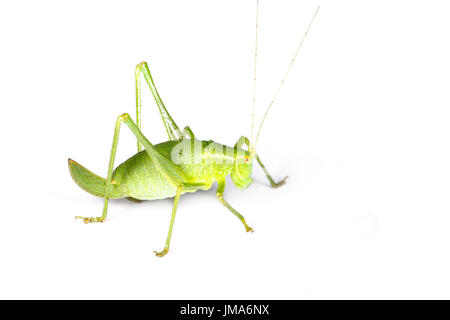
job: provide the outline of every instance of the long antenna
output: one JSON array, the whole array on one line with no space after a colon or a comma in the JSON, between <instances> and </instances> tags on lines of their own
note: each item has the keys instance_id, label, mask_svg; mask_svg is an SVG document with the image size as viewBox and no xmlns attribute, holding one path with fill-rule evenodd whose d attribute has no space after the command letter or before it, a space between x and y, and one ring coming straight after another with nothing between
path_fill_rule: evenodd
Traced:
<instances>
[{"instance_id":1,"label":"long antenna","mask_svg":"<svg viewBox=\"0 0 450 320\"><path fill-rule=\"evenodd\" d=\"M254 64L254 68L253 89L253 96L252 105L251 126L251 131L250 150L252 152L254 152L254 120L255 116L256 94L256 84L257 62L257 56L258 34L258 20L259 4L259 0L257 0L256 3L256 17L255 38L255 47Z\"/></svg>"},{"instance_id":2,"label":"long antenna","mask_svg":"<svg viewBox=\"0 0 450 320\"><path fill-rule=\"evenodd\" d=\"M318 6L300 42L292 59L287 70L282 79L280 84L271 101L265 112L259 127L254 146L255 148L259 138L261 130L261 129L267 116L267 115L271 108L280 91L280 90L284 83L292 67L302 45L311 27L320 8L320 6Z\"/></svg>"}]
</instances>

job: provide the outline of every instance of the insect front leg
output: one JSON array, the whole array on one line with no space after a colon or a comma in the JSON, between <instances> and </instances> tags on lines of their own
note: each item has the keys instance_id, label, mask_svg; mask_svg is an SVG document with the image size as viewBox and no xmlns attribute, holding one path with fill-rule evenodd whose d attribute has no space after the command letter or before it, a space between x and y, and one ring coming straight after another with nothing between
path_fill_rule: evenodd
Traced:
<instances>
[{"instance_id":1,"label":"insect front leg","mask_svg":"<svg viewBox=\"0 0 450 320\"><path fill-rule=\"evenodd\" d=\"M238 217L243 224L247 232L253 232L253 229L249 226L247 224L243 216L236 210L226 201L224 200L223 195L225 187L225 181L224 179L218 182L218 187L216 193L216 195L219 201L227 208L237 217Z\"/></svg>"},{"instance_id":2,"label":"insect front leg","mask_svg":"<svg viewBox=\"0 0 450 320\"><path fill-rule=\"evenodd\" d=\"M258 155L256 153L256 159L259 165L260 165L264 172L271 185L271 187L276 188L277 188L285 184L286 180L289 176L284 177L281 181L277 182L275 182L275 181L269 173L261 161ZM250 142L248 138L244 136L241 136L239 140L237 142L235 146L235 148L242 148L242 147L245 143L249 149L250 147Z\"/></svg>"},{"instance_id":3,"label":"insect front leg","mask_svg":"<svg viewBox=\"0 0 450 320\"><path fill-rule=\"evenodd\" d=\"M263 170L266 176L270 183L272 188L277 188L285 184L288 177L289 176L284 177L281 181L277 182L275 182L271 175L269 173L261 161L258 155L256 155L256 157L257 161Z\"/></svg>"}]
</instances>

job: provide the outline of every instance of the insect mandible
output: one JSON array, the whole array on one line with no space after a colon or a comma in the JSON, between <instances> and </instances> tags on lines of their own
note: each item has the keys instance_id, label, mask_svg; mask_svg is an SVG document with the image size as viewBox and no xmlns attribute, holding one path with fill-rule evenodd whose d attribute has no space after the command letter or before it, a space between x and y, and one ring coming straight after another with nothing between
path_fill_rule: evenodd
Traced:
<instances>
[{"instance_id":1,"label":"insect mandible","mask_svg":"<svg viewBox=\"0 0 450 320\"><path fill-rule=\"evenodd\" d=\"M176 213L180 196L185 193L210 189L217 180L218 185L216 193L217 199L241 221L247 232L254 232L246 222L243 216L224 199L225 181L226 176L230 175L233 182L239 189L246 189L252 182L252 169L254 160L260 165L272 187L277 188L285 183L285 179L275 183L256 152L256 146L263 123L289 72L312 24L318 12L317 8L299 44L292 60L262 119L255 140L253 135L255 107L258 24L258 13L259 1L257 0L256 11L255 61L252 112L251 140L243 135L232 148L209 140L198 140L187 125L182 132L166 109L156 88L147 63L143 62L137 65L135 74L136 90L136 122L126 113L119 116L116 121L106 180L91 172L73 160L68 159L69 170L74 181L83 189L93 195L104 198L102 215L98 217L75 217L87 223L105 222L109 199L127 198L132 201L152 200L168 198L174 198L171 218L167 237L163 251L155 252L157 256L161 257L168 253ZM158 144L153 144L141 133L141 78L142 74L156 102L169 140ZM114 162L122 123L126 124L137 139L137 153L114 169Z\"/></svg>"}]
</instances>

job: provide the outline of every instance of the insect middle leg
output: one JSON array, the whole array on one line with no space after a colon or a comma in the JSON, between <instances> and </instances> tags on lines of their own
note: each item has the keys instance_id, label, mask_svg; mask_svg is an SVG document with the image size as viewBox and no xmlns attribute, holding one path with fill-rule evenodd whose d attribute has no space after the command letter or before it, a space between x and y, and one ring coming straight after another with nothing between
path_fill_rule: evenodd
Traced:
<instances>
[{"instance_id":1,"label":"insect middle leg","mask_svg":"<svg viewBox=\"0 0 450 320\"><path fill-rule=\"evenodd\" d=\"M155 251L154 252L158 257L162 257L168 253L172 234L173 227L178 206L179 199L183 190L186 188L188 189L191 187L199 187L205 185L201 183L183 183L178 186L174 200L169 228L165 245L163 250L159 252Z\"/></svg>"},{"instance_id":2,"label":"insect middle leg","mask_svg":"<svg viewBox=\"0 0 450 320\"><path fill-rule=\"evenodd\" d=\"M155 251L154 252L158 257L162 257L167 254L169 249L172 233L175 217L178 205L179 200L183 187L183 185L179 185L177 189L176 196L175 196L173 205L171 218L170 222L169 229L166 241L165 246L163 250L159 252Z\"/></svg>"}]
</instances>

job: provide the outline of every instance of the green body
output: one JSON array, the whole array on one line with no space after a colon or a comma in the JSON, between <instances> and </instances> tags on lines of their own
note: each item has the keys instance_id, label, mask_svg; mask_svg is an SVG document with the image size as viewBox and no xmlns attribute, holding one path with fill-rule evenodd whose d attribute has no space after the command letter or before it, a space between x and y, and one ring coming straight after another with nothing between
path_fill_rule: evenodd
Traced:
<instances>
[{"instance_id":1,"label":"green body","mask_svg":"<svg viewBox=\"0 0 450 320\"><path fill-rule=\"evenodd\" d=\"M85 223L104 222L107 216L109 199L127 198L131 200L153 200L173 197L174 201L167 239L163 252L156 252L156 256L164 256L168 251L178 204L181 194L210 189L216 180L218 184L216 193L217 199L241 221L247 231L254 231L247 224L243 216L224 199L225 181L226 176L230 175L233 182L238 188L243 189L249 186L252 181L252 163L255 158L263 169L272 187L277 187L283 184L284 180L276 184L265 168L254 150L246 150L242 148L245 144L250 147L249 139L242 136L232 148L210 141L201 141L196 139L190 128L186 127L181 131L166 109L156 89L146 62L136 65L136 124L128 114L120 115L116 120L107 176L105 180L69 158L69 170L74 181L84 190L96 196L105 198L102 215L98 217L76 217L83 219ZM141 133L141 96L140 81L142 73L153 95L168 136L168 141L154 145ZM137 153L114 169L114 163L122 124L126 124L135 136L137 140L138 153Z\"/></svg>"},{"instance_id":2,"label":"green body","mask_svg":"<svg viewBox=\"0 0 450 320\"><path fill-rule=\"evenodd\" d=\"M136 124L127 113L119 116L116 121L109 162L107 178L103 179L69 158L69 170L74 181L84 190L96 196L105 198L102 215L98 217L76 217L83 219L85 223L104 222L107 216L108 204L109 199L126 198L133 200L153 200L173 197L174 201L168 233L164 249L160 252L155 252L157 256L163 256L168 253L176 213L180 196L184 193L210 189L216 180L218 184L216 194L218 200L242 222L247 232L254 231L247 224L243 216L224 199L225 181L226 176L230 175L233 182L238 188L243 189L249 186L252 181L252 163L255 158L264 171L271 186L275 188L284 184L286 178L276 183L267 171L256 153L256 144L253 140L251 145L249 139L243 136L239 139L233 148L210 141L200 141L196 139L190 128L186 127L181 131L166 109L152 79L147 63L143 62L136 66L135 76L136 92ZM141 76L143 76L154 98L168 136L168 141L154 145L141 133ZM121 164L114 171L114 164L121 127L122 123L126 124L136 137L138 153ZM277 90L262 119L256 138L257 142L264 121L291 67L319 9L318 7ZM256 41L255 48L254 92L252 117L252 141L253 139L253 129L256 86ZM245 143L249 151L242 149ZM256 40L257 35L257 22L256 27Z\"/></svg>"},{"instance_id":3,"label":"green body","mask_svg":"<svg viewBox=\"0 0 450 320\"><path fill-rule=\"evenodd\" d=\"M121 198L133 198L139 200L154 200L175 197L177 191L178 183L173 181L160 171L146 151L144 150L137 153L121 164L113 171L110 198L114 199ZM234 172L235 160L226 155L234 154L234 148L217 144L224 152L218 153L208 148L213 141L201 141L202 147L198 164L193 161L185 161L179 164L175 164L185 175L185 183L191 184L191 187L183 189L182 194L199 190L209 190L215 181L221 181ZM99 177L70 159L69 166L72 177L77 184L86 191L96 196L104 197L106 180ZM174 148L181 142L176 140L163 142L154 146L157 151L169 161ZM237 151L249 155L246 151L240 149ZM187 138L186 143L191 143Z\"/></svg>"}]
</instances>

